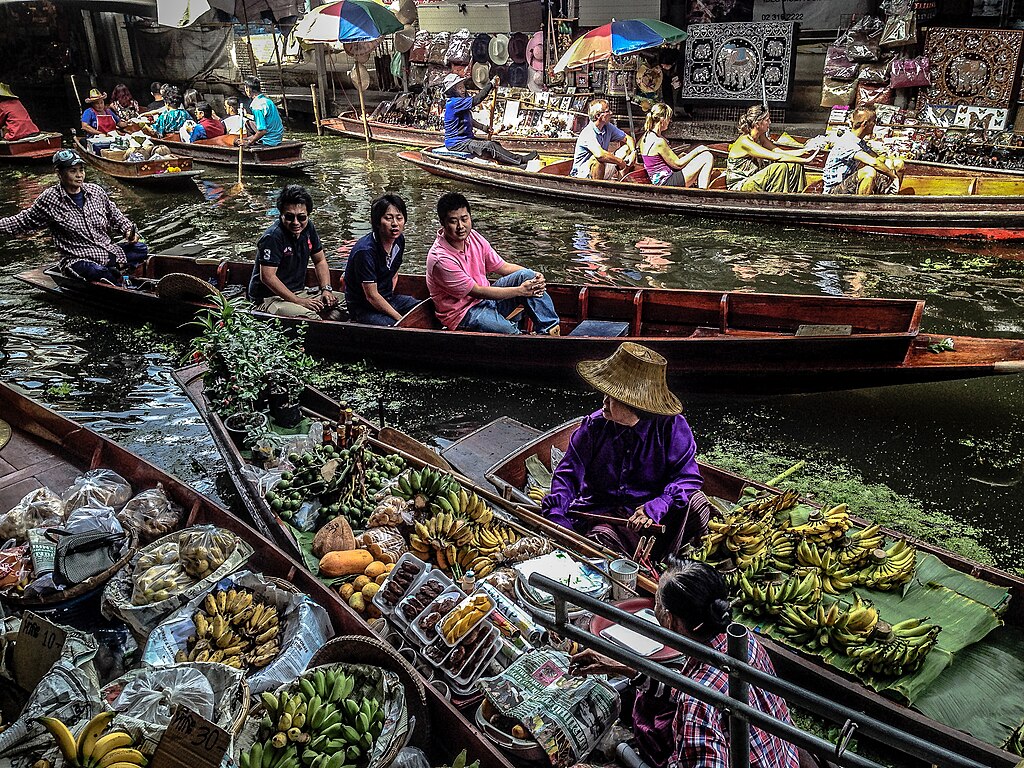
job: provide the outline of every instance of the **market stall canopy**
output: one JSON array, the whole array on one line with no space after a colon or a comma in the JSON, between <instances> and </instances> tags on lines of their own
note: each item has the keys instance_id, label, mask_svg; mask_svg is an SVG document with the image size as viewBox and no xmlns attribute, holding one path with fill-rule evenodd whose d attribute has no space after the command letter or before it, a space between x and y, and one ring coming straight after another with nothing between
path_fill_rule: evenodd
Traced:
<instances>
[{"instance_id":1,"label":"market stall canopy","mask_svg":"<svg viewBox=\"0 0 1024 768\"><path fill-rule=\"evenodd\" d=\"M304 12L305 6L300 0L156 0L155 5L155 13L158 23L164 26L181 27L189 26L210 10L217 9L240 20L256 21L261 19L263 15L269 13L276 20L299 15Z\"/></svg>"},{"instance_id":2,"label":"market stall canopy","mask_svg":"<svg viewBox=\"0 0 1024 768\"><path fill-rule=\"evenodd\" d=\"M295 29L295 37L307 43L350 42L369 41L402 30L405 25L399 21L393 13L379 3L368 0L340 0L317 8L307 14L300 20Z\"/></svg>"},{"instance_id":3,"label":"market stall canopy","mask_svg":"<svg viewBox=\"0 0 1024 768\"><path fill-rule=\"evenodd\" d=\"M554 67L555 72L607 60L613 56L623 56L667 44L679 43L686 39L687 34L684 30L655 19L635 19L633 20L613 21L588 32L573 42Z\"/></svg>"}]
</instances>

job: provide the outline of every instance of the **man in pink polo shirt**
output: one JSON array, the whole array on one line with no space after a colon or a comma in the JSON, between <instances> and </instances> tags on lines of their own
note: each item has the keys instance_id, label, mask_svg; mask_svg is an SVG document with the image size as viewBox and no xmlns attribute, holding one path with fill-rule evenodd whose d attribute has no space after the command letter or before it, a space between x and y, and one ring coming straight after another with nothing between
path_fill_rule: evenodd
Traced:
<instances>
[{"instance_id":1,"label":"man in pink polo shirt","mask_svg":"<svg viewBox=\"0 0 1024 768\"><path fill-rule=\"evenodd\" d=\"M518 334L523 331L517 323L505 318L521 305L539 333L559 336L559 318L547 293L543 275L515 264L504 261L481 235L473 230L470 203L461 193L450 192L441 196L436 207L441 227L427 257L426 280L438 319L447 329L510 334ZM501 276L492 286L487 278L487 274L492 272Z\"/></svg>"}]
</instances>

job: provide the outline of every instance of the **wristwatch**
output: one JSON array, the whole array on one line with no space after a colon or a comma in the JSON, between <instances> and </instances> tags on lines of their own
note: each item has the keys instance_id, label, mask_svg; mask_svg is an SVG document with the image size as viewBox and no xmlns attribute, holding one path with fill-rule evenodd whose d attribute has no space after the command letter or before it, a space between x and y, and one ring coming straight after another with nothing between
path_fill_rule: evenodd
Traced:
<instances>
[{"instance_id":1,"label":"wristwatch","mask_svg":"<svg viewBox=\"0 0 1024 768\"><path fill-rule=\"evenodd\" d=\"M322 292L326 291L328 292L332 292L333 294L333 290L332 286L328 285L326 286L322 286L321 289Z\"/></svg>"}]
</instances>

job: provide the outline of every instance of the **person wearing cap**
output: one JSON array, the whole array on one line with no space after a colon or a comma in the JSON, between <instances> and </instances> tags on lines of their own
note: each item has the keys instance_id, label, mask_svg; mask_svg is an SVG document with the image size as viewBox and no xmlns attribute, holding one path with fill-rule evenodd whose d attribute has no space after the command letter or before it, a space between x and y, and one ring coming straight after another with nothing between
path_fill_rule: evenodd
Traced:
<instances>
[{"instance_id":1,"label":"person wearing cap","mask_svg":"<svg viewBox=\"0 0 1024 768\"><path fill-rule=\"evenodd\" d=\"M48 227L60 256L59 267L67 275L90 281L107 280L118 284L123 273L140 265L148 255L148 247L139 241L136 227L100 186L85 182L85 163L75 150L61 149L53 155L53 164L58 176L58 183L42 192L30 207L12 216L0 219L0 234L23 235ZM126 244L113 243L111 232L125 237Z\"/></svg>"},{"instance_id":2,"label":"person wearing cap","mask_svg":"<svg viewBox=\"0 0 1024 768\"><path fill-rule=\"evenodd\" d=\"M83 112L81 119L81 127L84 133L91 135L102 135L112 132L120 125L121 121L116 112L108 107L106 103L107 94L95 88L90 91L89 96L84 101L88 106Z\"/></svg>"},{"instance_id":3,"label":"person wearing cap","mask_svg":"<svg viewBox=\"0 0 1024 768\"><path fill-rule=\"evenodd\" d=\"M679 400L667 387L665 357L650 349L632 342L623 342L609 358L579 362L577 372L589 385L604 395L602 408L582 420L552 478L551 493L543 500L542 511L547 518L627 556L634 552L645 529L658 522L666 528L657 538L651 557L660 560L679 551L684 544L705 534L710 510L706 497L700 492L702 480L696 459L696 445ZM595 522L573 515L578 512L620 518L621 524Z\"/></svg>"},{"instance_id":4,"label":"person wearing cap","mask_svg":"<svg viewBox=\"0 0 1024 768\"><path fill-rule=\"evenodd\" d=\"M17 141L37 134L41 131L32 120L22 103L6 83L0 83L0 138L5 141Z\"/></svg>"},{"instance_id":5,"label":"person wearing cap","mask_svg":"<svg viewBox=\"0 0 1024 768\"><path fill-rule=\"evenodd\" d=\"M593 99L588 106L588 114L590 121L581 131L576 140L571 176L581 178L609 179L614 177L617 172L626 173L633 165L636 158L635 140L611 122L612 114L609 102L604 99Z\"/></svg>"},{"instance_id":6,"label":"person wearing cap","mask_svg":"<svg viewBox=\"0 0 1024 768\"><path fill-rule=\"evenodd\" d=\"M473 131L474 127L487 132L488 127L474 121L472 117L472 111L484 101L498 83L498 77L491 78L473 97L467 95L465 85L466 77L452 73L446 76L443 81L443 88L447 97L444 115L444 144L446 149L492 159L510 165L522 167L539 156L537 152L532 152L522 155L511 153L494 140L476 140Z\"/></svg>"},{"instance_id":7,"label":"person wearing cap","mask_svg":"<svg viewBox=\"0 0 1024 768\"><path fill-rule=\"evenodd\" d=\"M255 131L252 135L242 141L245 146L260 144L267 146L276 146L282 143L284 132L283 123L277 108L273 101L262 93L260 80L253 76L247 76L243 82L243 90L250 101L250 110Z\"/></svg>"}]
</instances>

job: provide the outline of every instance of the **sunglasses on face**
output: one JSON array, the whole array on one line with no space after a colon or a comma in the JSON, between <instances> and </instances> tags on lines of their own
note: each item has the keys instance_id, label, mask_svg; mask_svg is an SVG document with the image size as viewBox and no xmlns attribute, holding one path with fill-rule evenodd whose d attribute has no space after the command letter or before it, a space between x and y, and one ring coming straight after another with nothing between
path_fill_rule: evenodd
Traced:
<instances>
[{"instance_id":1,"label":"sunglasses on face","mask_svg":"<svg viewBox=\"0 0 1024 768\"><path fill-rule=\"evenodd\" d=\"M307 221L309 217L305 214L284 213L282 216L284 220L289 222L296 221L303 223Z\"/></svg>"}]
</instances>

